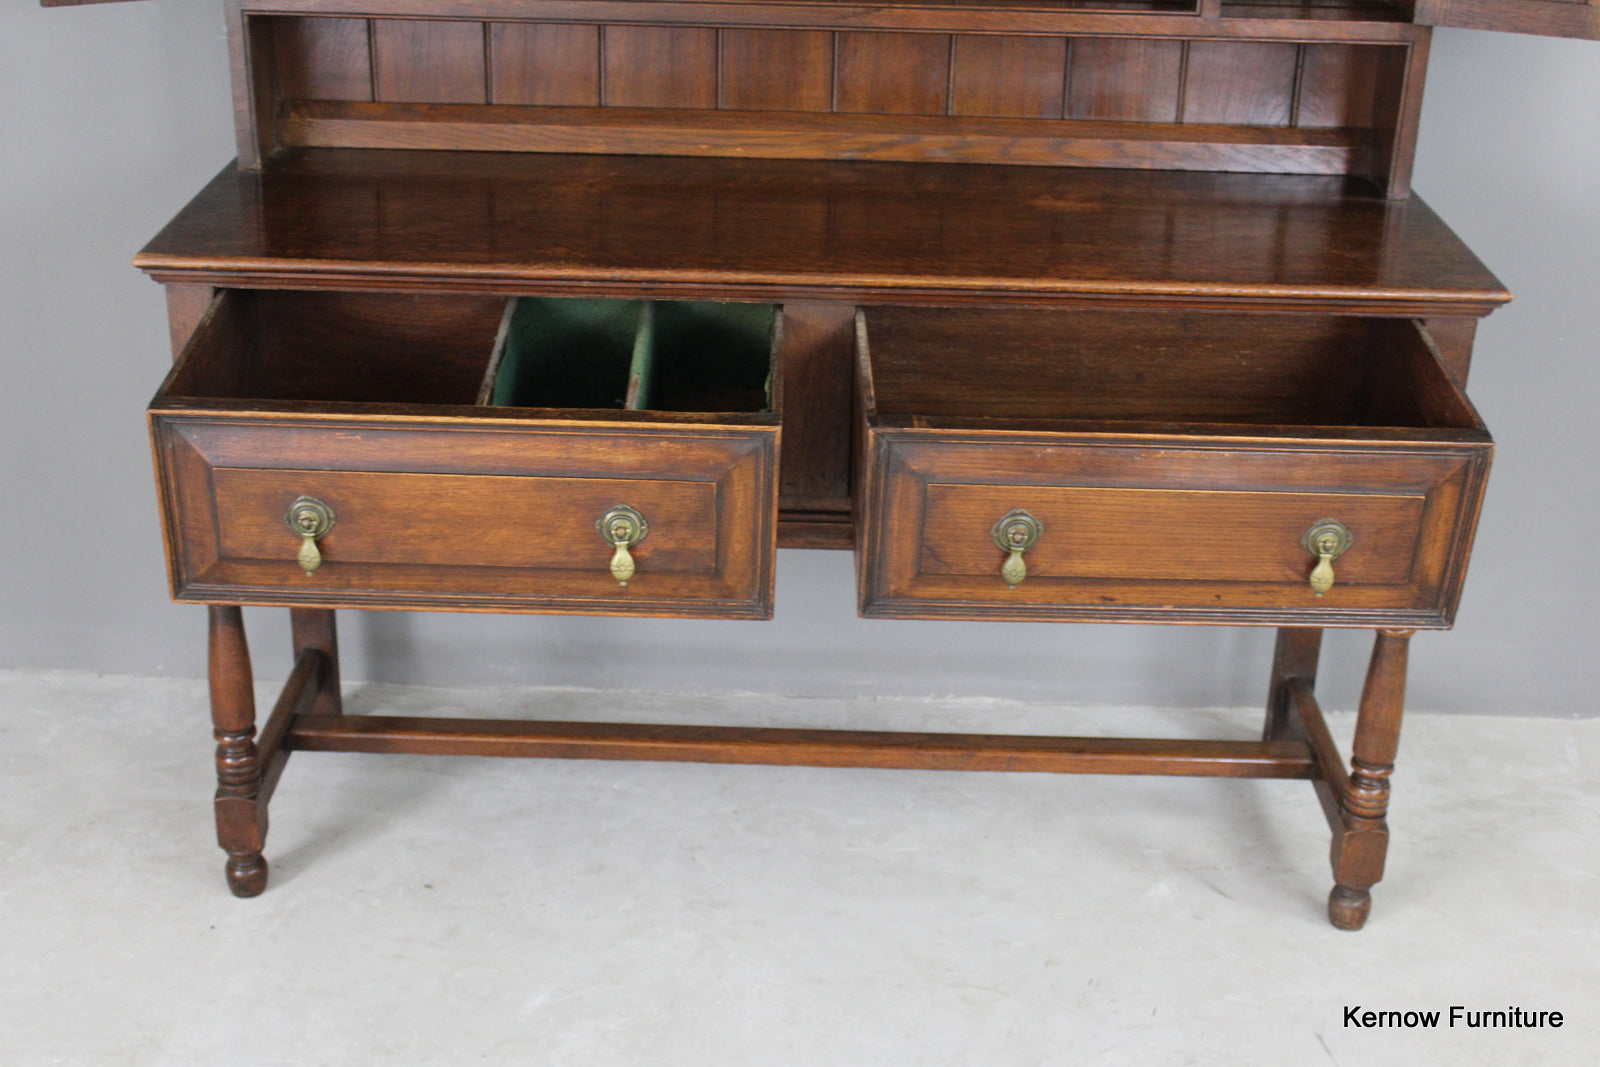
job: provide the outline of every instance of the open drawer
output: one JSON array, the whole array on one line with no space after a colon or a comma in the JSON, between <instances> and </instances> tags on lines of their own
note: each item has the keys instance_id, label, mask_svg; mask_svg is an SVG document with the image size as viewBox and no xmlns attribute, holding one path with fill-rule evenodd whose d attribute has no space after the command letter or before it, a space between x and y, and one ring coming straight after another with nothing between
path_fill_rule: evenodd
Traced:
<instances>
[{"instance_id":1,"label":"open drawer","mask_svg":"<svg viewBox=\"0 0 1600 1067\"><path fill-rule=\"evenodd\" d=\"M781 347L781 312L768 305L679 303L416 294L228 290L218 296L150 407L173 596L181 601L619 614L770 617L775 543L779 402L770 394Z\"/></svg>"},{"instance_id":2,"label":"open drawer","mask_svg":"<svg viewBox=\"0 0 1600 1067\"><path fill-rule=\"evenodd\" d=\"M861 613L868 616L1448 627L1458 601L1493 445L1474 409L1444 371L1425 328L1415 320L1346 316L1091 309L1056 311L872 308L857 313L862 477L858 486L857 563Z\"/></svg>"}]
</instances>

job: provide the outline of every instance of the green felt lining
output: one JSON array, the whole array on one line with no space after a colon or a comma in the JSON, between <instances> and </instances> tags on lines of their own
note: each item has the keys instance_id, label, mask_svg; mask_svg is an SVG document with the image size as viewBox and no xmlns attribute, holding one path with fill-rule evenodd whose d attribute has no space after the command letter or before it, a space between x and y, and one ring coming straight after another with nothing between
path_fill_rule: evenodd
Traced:
<instances>
[{"instance_id":1,"label":"green felt lining","mask_svg":"<svg viewBox=\"0 0 1600 1067\"><path fill-rule=\"evenodd\" d=\"M655 302L578 298L518 298L489 400L499 406L602 409L622 408L632 394L633 407L665 411L760 412L770 407L771 350L775 311L773 305L706 302Z\"/></svg>"}]
</instances>

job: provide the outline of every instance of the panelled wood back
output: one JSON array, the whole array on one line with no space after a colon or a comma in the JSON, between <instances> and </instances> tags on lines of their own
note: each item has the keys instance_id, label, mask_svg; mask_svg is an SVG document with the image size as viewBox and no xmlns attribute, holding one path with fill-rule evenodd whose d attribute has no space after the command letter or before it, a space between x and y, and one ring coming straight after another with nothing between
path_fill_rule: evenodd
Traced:
<instances>
[{"instance_id":1,"label":"panelled wood back","mask_svg":"<svg viewBox=\"0 0 1600 1067\"><path fill-rule=\"evenodd\" d=\"M912 31L722 25L640 25L602 20L554 22L246 14L242 25L254 96L241 107L258 127L243 140L246 166L278 146L425 148L955 161L1361 175L1403 196L1410 102L1418 90L1411 58L1428 31L1393 22L1257 18L1180 22L1193 37L1121 37L1075 30L1110 15L1055 16L1041 29L1022 19L1017 33L961 32L977 9L954 8ZM726 21L781 17L753 4L717 5ZM559 9L569 19L589 5L568 2ZM1271 40L1234 39L1258 31Z\"/></svg>"}]
</instances>

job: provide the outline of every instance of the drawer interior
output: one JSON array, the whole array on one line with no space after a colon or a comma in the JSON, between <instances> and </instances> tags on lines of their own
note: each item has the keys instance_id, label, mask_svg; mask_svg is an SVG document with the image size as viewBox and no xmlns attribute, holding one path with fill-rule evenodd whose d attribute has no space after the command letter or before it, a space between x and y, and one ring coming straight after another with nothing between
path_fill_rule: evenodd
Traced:
<instances>
[{"instance_id":1,"label":"drawer interior","mask_svg":"<svg viewBox=\"0 0 1600 1067\"><path fill-rule=\"evenodd\" d=\"M653 410L689 412L756 412L769 410L774 322L772 305L702 302L669 302L593 299L523 298L516 299L497 365L486 381L486 402L514 407Z\"/></svg>"},{"instance_id":2,"label":"drawer interior","mask_svg":"<svg viewBox=\"0 0 1600 1067\"><path fill-rule=\"evenodd\" d=\"M711 413L768 411L777 329L773 305L431 294L230 290L220 296L161 391L163 396L213 399L416 405L484 405L581 410L623 409Z\"/></svg>"},{"instance_id":3,"label":"drawer interior","mask_svg":"<svg viewBox=\"0 0 1600 1067\"><path fill-rule=\"evenodd\" d=\"M868 412L890 421L987 419L1035 422L1130 422L1348 427L1479 428L1475 411L1445 374L1420 324L1410 320L1349 316L1085 309L1062 311L868 308L858 322Z\"/></svg>"},{"instance_id":4,"label":"drawer interior","mask_svg":"<svg viewBox=\"0 0 1600 1067\"><path fill-rule=\"evenodd\" d=\"M170 396L293 401L440 404L474 404L495 346L505 306L505 298L484 296L257 290L224 291L191 342L162 393Z\"/></svg>"}]
</instances>

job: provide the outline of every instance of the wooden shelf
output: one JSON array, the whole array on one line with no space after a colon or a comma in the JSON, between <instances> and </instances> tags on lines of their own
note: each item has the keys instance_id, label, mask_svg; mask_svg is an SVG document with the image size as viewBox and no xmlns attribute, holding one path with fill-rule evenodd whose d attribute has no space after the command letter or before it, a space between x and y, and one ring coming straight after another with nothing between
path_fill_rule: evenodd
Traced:
<instances>
[{"instance_id":1,"label":"wooden shelf","mask_svg":"<svg viewBox=\"0 0 1600 1067\"><path fill-rule=\"evenodd\" d=\"M881 116L756 112L734 113L654 108L535 107L308 101L293 106L280 125L280 139L289 146L556 152L809 159L839 158L888 161L990 162L998 157L1020 165L1169 169L1256 173L1344 174L1357 170L1369 151L1366 130L1237 125L1030 120L912 115Z\"/></svg>"},{"instance_id":2,"label":"wooden shelf","mask_svg":"<svg viewBox=\"0 0 1600 1067\"><path fill-rule=\"evenodd\" d=\"M1420 199L1390 202L1333 177L818 161L308 149L281 154L262 173L225 169L137 256L136 264L164 282L287 288L395 288L754 299L822 299L885 303L1058 303L1063 300L1266 309L1360 310L1380 314L1485 314L1510 298L1500 283Z\"/></svg>"},{"instance_id":3,"label":"wooden shelf","mask_svg":"<svg viewBox=\"0 0 1600 1067\"><path fill-rule=\"evenodd\" d=\"M1419 33L1394 5L1368 0L1340 0L1330 3L1297 3L1204 5L1184 0L896 0L868 4L855 0L539 0L453 0L438 18L486 22L603 23L618 25L756 27L859 31L959 32L1019 35L1064 33L1211 38L1260 37L1315 40L1410 41ZM241 11L245 17L298 16L350 17L355 6L362 17L416 19L416 0L372 0L355 5L343 0L243 0Z\"/></svg>"}]
</instances>

